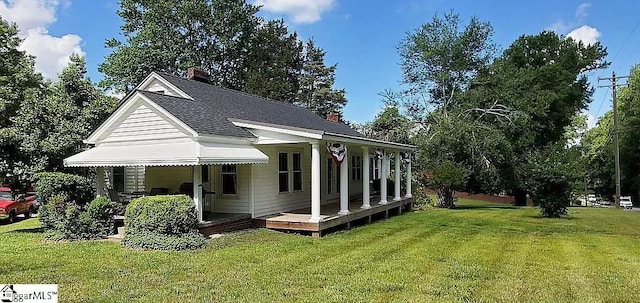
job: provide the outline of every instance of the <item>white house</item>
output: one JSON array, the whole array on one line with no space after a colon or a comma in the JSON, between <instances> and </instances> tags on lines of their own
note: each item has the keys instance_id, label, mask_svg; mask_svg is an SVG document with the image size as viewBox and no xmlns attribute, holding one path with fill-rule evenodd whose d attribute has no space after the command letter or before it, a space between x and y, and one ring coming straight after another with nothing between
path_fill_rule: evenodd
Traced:
<instances>
[{"instance_id":1,"label":"white house","mask_svg":"<svg viewBox=\"0 0 640 303\"><path fill-rule=\"evenodd\" d=\"M152 73L122 100L117 110L94 132L84 141L93 147L64 160L64 165L70 167L94 167L107 178L97 178L98 194L103 195L108 187L123 192L161 192L165 193L188 192L192 194L200 220L204 222L213 213L244 214L255 219L268 219L290 214L290 219L279 217L289 225L279 225L274 228L321 231L327 221L348 222L394 207L402 207L411 203L411 162L403 161L403 154L413 152L414 146L366 138L334 117L332 121L319 117L307 109L208 84L206 78L196 70L190 69L188 80L160 73ZM380 182L379 194L372 196L371 180L390 175L393 167L394 188L387 189L387 182ZM333 202L338 206L335 213L328 213ZM345 157L339 165L334 158ZM333 147L337 155L332 155L328 146ZM401 193L401 182L405 190Z\"/></svg>"}]
</instances>

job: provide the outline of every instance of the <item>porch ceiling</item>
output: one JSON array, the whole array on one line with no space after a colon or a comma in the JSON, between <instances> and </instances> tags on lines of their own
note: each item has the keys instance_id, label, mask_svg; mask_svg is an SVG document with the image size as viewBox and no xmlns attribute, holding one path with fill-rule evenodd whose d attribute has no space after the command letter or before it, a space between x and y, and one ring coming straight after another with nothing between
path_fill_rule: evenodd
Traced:
<instances>
[{"instance_id":1,"label":"porch ceiling","mask_svg":"<svg viewBox=\"0 0 640 303\"><path fill-rule=\"evenodd\" d=\"M65 159L63 164L67 167L96 167L119 166L185 166L215 164L243 164L268 163L269 157L253 146L236 144L223 144L204 142L182 142L178 143L132 144L124 145L100 145Z\"/></svg>"}]
</instances>

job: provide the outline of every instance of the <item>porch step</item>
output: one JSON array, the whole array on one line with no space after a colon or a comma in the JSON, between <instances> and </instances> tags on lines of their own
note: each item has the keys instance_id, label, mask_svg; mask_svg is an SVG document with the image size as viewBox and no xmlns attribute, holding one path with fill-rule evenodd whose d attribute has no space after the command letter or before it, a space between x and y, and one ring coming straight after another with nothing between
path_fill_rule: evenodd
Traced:
<instances>
[{"instance_id":1,"label":"porch step","mask_svg":"<svg viewBox=\"0 0 640 303\"><path fill-rule=\"evenodd\" d=\"M217 217L211 219L211 221L201 223L199 229L200 233L207 237L211 235L223 233L245 229L252 227L252 220L250 214L218 214Z\"/></svg>"},{"instance_id":2,"label":"porch step","mask_svg":"<svg viewBox=\"0 0 640 303\"><path fill-rule=\"evenodd\" d=\"M117 234L111 235L107 237L107 240L111 241L118 242L122 241L124 235L125 229L125 227L118 227L117 230Z\"/></svg>"}]
</instances>

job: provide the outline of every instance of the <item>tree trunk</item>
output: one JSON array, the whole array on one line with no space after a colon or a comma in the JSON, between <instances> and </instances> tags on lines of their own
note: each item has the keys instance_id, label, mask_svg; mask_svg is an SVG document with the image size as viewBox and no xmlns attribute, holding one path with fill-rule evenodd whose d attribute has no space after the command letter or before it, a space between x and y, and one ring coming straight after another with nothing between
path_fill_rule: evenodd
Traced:
<instances>
[{"instance_id":1,"label":"tree trunk","mask_svg":"<svg viewBox=\"0 0 640 303\"><path fill-rule=\"evenodd\" d=\"M454 208L455 206L454 201L455 203L455 190L452 189L447 187L438 187L436 190L436 194L438 201L438 207L443 208Z\"/></svg>"},{"instance_id":2,"label":"tree trunk","mask_svg":"<svg viewBox=\"0 0 640 303\"><path fill-rule=\"evenodd\" d=\"M526 196L527 192L525 190L521 189L516 189L514 192L514 199L515 197L514 205L517 206L526 206Z\"/></svg>"}]
</instances>

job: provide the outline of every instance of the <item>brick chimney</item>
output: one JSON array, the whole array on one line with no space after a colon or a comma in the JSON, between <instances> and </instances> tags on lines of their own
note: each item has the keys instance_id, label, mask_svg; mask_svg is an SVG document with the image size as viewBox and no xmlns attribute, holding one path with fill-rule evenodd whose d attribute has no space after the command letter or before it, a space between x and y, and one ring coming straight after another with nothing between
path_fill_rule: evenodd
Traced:
<instances>
[{"instance_id":1,"label":"brick chimney","mask_svg":"<svg viewBox=\"0 0 640 303\"><path fill-rule=\"evenodd\" d=\"M339 113L328 113L326 117L326 120L332 122L340 122L340 120L341 118Z\"/></svg>"},{"instance_id":2,"label":"brick chimney","mask_svg":"<svg viewBox=\"0 0 640 303\"><path fill-rule=\"evenodd\" d=\"M194 67L192 67L187 69L187 79L192 80L198 81L206 83L209 83L209 77L208 73L207 73L201 69Z\"/></svg>"}]
</instances>

